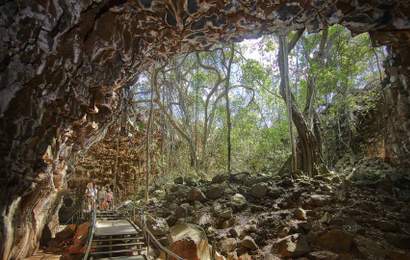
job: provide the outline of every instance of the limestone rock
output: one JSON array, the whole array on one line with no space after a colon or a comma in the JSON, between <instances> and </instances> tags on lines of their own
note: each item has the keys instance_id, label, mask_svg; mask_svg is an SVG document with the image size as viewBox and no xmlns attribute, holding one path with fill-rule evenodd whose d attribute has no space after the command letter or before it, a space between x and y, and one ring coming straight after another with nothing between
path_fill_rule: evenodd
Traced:
<instances>
[{"instance_id":1,"label":"limestone rock","mask_svg":"<svg viewBox=\"0 0 410 260\"><path fill-rule=\"evenodd\" d=\"M276 241L272 247L272 253L278 254L283 257L298 257L302 256L306 254L311 250L309 245L305 237L299 234L294 234L283 238Z\"/></svg>"},{"instance_id":2,"label":"limestone rock","mask_svg":"<svg viewBox=\"0 0 410 260\"><path fill-rule=\"evenodd\" d=\"M219 247L222 253L227 254L235 250L237 246L237 240L234 238L223 238L219 243Z\"/></svg>"},{"instance_id":3,"label":"limestone rock","mask_svg":"<svg viewBox=\"0 0 410 260\"><path fill-rule=\"evenodd\" d=\"M210 260L210 252L207 238L205 233L202 228L196 225L184 223L180 223L170 228L169 240L170 244L170 250L180 256L186 259Z\"/></svg>"},{"instance_id":4,"label":"limestone rock","mask_svg":"<svg viewBox=\"0 0 410 260\"><path fill-rule=\"evenodd\" d=\"M247 201L245 197L241 194L237 193L231 197L231 203L232 207L236 209L236 210L240 210L246 207L247 203Z\"/></svg>"}]
</instances>

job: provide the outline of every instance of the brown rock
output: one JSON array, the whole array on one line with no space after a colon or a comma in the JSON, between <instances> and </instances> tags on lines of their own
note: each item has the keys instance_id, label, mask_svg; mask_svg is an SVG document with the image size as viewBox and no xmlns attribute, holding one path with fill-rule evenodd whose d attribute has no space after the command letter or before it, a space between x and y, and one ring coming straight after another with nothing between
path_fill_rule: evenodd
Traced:
<instances>
[{"instance_id":1,"label":"brown rock","mask_svg":"<svg viewBox=\"0 0 410 260\"><path fill-rule=\"evenodd\" d=\"M276 241L274 245L272 247L272 253L278 254L283 257L298 257L302 256L306 254L310 251L310 247L305 237L299 234L295 234L283 238Z\"/></svg>"},{"instance_id":2,"label":"brown rock","mask_svg":"<svg viewBox=\"0 0 410 260\"><path fill-rule=\"evenodd\" d=\"M206 201L206 197L204 193L198 188L192 188L189 193L188 196L188 200L192 202L197 201L203 202Z\"/></svg>"},{"instance_id":3,"label":"brown rock","mask_svg":"<svg viewBox=\"0 0 410 260\"><path fill-rule=\"evenodd\" d=\"M351 235L341 230L337 229L334 229L327 231L316 238L315 244L321 248L336 252L349 252L353 244L353 239Z\"/></svg>"},{"instance_id":4,"label":"brown rock","mask_svg":"<svg viewBox=\"0 0 410 260\"><path fill-rule=\"evenodd\" d=\"M207 238L205 233L200 226L184 223L180 223L170 228L169 240L170 244L170 250L180 256L186 259L199 260L201 259L208 260L210 259L210 252Z\"/></svg>"},{"instance_id":5,"label":"brown rock","mask_svg":"<svg viewBox=\"0 0 410 260\"><path fill-rule=\"evenodd\" d=\"M61 242L65 240L70 239L74 236L76 228L76 225L74 224L69 224L71 225L67 225L63 230L59 232L55 235L55 239L57 242Z\"/></svg>"}]
</instances>

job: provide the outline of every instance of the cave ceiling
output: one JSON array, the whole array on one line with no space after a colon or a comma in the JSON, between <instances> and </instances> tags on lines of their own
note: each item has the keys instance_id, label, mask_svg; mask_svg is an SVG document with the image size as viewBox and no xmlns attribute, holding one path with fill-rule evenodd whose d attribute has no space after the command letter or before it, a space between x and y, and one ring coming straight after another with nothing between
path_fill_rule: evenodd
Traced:
<instances>
[{"instance_id":1,"label":"cave ceiling","mask_svg":"<svg viewBox=\"0 0 410 260\"><path fill-rule=\"evenodd\" d=\"M1 183L0 208L6 222L15 217L10 208L29 204L34 210L52 212L50 195L64 187L67 170L77 154L101 139L122 106L120 89L133 83L140 72L156 62L166 60L175 54L212 48L215 43L238 41L280 31L305 28L310 32L316 32L328 25L343 24L355 34L369 31L375 44L409 45L410 5L409 0L351 0L301 0L297 1L263 0L230 0L166 0L162 1L134 0L0 0L0 145ZM12 243L7 242L2 250L6 259L10 256L26 255L34 246L29 231L19 243L31 243L27 250L18 252L12 250ZM33 224L32 233L37 234L42 228L42 224ZM13 231L6 228L2 231L5 237L13 236ZM37 217L32 223L43 223L45 218ZM34 196L29 195L39 190L43 191Z\"/></svg>"}]
</instances>

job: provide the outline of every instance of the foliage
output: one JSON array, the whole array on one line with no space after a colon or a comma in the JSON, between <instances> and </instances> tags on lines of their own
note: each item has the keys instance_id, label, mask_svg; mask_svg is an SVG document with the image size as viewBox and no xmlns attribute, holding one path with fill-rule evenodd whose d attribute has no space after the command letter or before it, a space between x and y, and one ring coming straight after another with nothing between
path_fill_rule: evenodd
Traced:
<instances>
[{"instance_id":1,"label":"foliage","mask_svg":"<svg viewBox=\"0 0 410 260\"><path fill-rule=\"evenodd\" d=\"M162 152L164 157L176 159L162 161L164 169L176 174L193 174L210 176L225 170L227 150L226 145L227 124L224 97L224 85L227 81L227 60L230 49L229 45L220 45L213 50L187 54L170 59L166 64L160 64L152 71L146 72L145 82L139 81L137 88L140 92L150 90L155 72L156 103L155 107L162 115L155 118L157 124L163 129L165 138L165 147ZM248 170L254 172L262 171L272 173L276 172L289 157L288 123L286 116L286 107L279 93L279 74L276 55L278 50L277 39L273 36L265 36L258 40L235 44L234 57L229 82L229 93L232 128L231 138L233 158L232 166L234 171ZM322 33L310 34L304 33L289 56L290 82L292 92L299 107L305 106L309 82L313 77L316 91L313 106L321 115L322 124L344 121L349 129L354 129L352 112L361 107L370 111L374 106L374 97L358 100L354 94L359 90L365 88L368 82L381 78L377 63L384 54L384 50L372 48L367 33L352 38L348 30L340 26L333 26L328 29L327 41L324 47L324 57L319 55ZM337 133L325 134L325 151L332 152L327 146L347 142ZM145 99L144 95L135 95L134 99Z\"/></svg>"}]
</instances>

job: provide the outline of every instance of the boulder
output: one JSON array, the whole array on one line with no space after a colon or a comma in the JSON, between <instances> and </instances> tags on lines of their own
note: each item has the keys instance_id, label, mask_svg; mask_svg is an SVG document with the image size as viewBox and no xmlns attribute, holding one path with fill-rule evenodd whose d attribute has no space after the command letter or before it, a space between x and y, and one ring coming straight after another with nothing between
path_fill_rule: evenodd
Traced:
<instances>
[{"instance_id":1,"label":"boulder","mask_svg":"<svg viewBox=\"0 0 410 260\"><path fill-rule=\"evenodd\" d=\"M64 241L68 239L70 239L74 236L76 228L76 226L75 224L72 224L68 225L61 231L57 233L56 233L55 237L54 241L55 240L59 243Z\"/></svg>"},{"instance_id":2,"label":"boulder","mask_svg":"<svg viewBox=\"0 0 410 260\"><path fill-rule=\"evenodd\" d=\"M219 184L214 184L210 186L209 187L206 192L206 197L213 200L221 198L224 194L225 188L223 185Z\"/></svg>"},{"instance_id":3,"label":"boulder","mask_svg":"<svg viewBox=\"0 0 410 260\"><path fill-rule=\"evenodd\" d=\"M239 184L247 184L248 181L250 177L250 173L246 172L239 172L241 173L232 174L229 179L230 179L231 182Z\"/></svg>"},{"instance_id":4,"label":"boulder","mask_svg":"<svg viewBox=\"0 0 410 260\"><path fill-rule=\"evenodd\" d=\"M223 174L217 174L219 175L215 175L212 179L212 183L219 184L224 182L228 180L229 179L229 175Z\"/></svg>"},{"instance_id":5,"label":"boulder","mask_svg":"<svg viewBox=\"0 0 410 260\"><path fill-rule=\"evenodd\" d=\"M280 239L276 241L272 247L272 253L278 254L283 257L299 257L305 255L311 250L309 245L305 237L300 234L294 234Z\"/></svg>"},{"instance_id":6,"label":"boulder","mask_svg":"<svg viewBox=\"0 0 410 260\"><path fill-rule=\"evenodd\" d=\"M176 254L181 257L185 259L200 260L209 260L211 259L209 247L207 237L203 229L199 226L191 224L185 223L179 223L174 226L170 228L169 240L170 244L169 249ZM175 259L171 257L170 259Z\"/></svg>"},{"instance_id":7,"label":"boulder","mask_svg":"<svg viewBox=\"0 0 410 260\"><path fill-rule=\"evenodd\" d=\"M148 215L147 218L147 225L149 230L156 236L160 237L168 234L169 230L169 227L167 222L166 219L157 217L158 218L153 218L152 216Z\"/></svg>"},{"instance_id":8,"label":"boulder","mask_svg":"<svg viewBox=\"0 0 410 260\"><path fill-rule=\"evenodd\" d=\"M312 260L335 260L339 259L339 256L336 254L332 252L328 251L316 251L308 254L308 258Z\"/></svg>"},{"instance_id":9,"label":"boulder","mask_svg":"<svg viewBox=\"0 0 410 260\"><path fill-rule=\"evenodd\" d=\"M204 193L198 188L193 188L189 191L188 196L188 201L195 202L193 201L198 201L202 202L206 201L206 197Z\"/></svg>"},{"instance_id":10,"label":"boulder","mask_svg":"<svg viewBox=\"0 0 410 260\"><path fill-rule=\"evenodd\" d=\"M318 247L335 252L348 252L351 250L353 243L353 238L350 234L338 229L333 229L323 233L316 238L315 243Z\"/></svg>"},{"instance_id":11,"label":"boulder","mask_svg":"<svg viewBox=\"0 0 410 260\"><path fill-rule=\"evenodd\" d=\"M231 203L232 207L236 210L240 210L246 207L247 203L247 201L245 197L241 194L239 193L235 193L231 198Z\"/></svg>"},{"instance_id":12,"label":"boulder","mask_svg":"<svg viewBox=\"0 0 410 260\"><path fill-rule=\"evenodd\" d=\"M305 210L301 208L297 208L294 212L294 217L299 220L307 220L306 210L305 212Z\"/></svg>"},{"instance_id":13,"label":"boulder","mask_svg":"<svg viewBox=\"0 0 410 260\"><path fill-rule=\"evenodd\" d=\"M367 238L363 236L356 236L354 239L354 243L357 249L361 254L363 256L367 259L376 259L381 257L385 257L386 253L386 252L382 246L374 240L372 239Z\"/></svg>"},{"instance_id":14,"label":"boulder","mask_svg":"<svg viewBox=\"0 0 410 260\"><path fill-rule=\"evenodd\" d=\"M276 199L280 197L284 192L281 188L277 187L270 187L268 191L268 196L272 198L272 199Z\"/></svg>"},{"instance_id":15,"label":"boulder","mask_svg":"<svg viewBox=\"0 0 410 260\"><path fill-rule=\"evenodd\" d=\"M235 251L235 250L237 246L237 240L234 238L225 238L221 240L218 245L220 249L223 254L227 254L231 252Z\"/></svg>"},{"instance_id":16,"label":"boulder","mask_svg":"<svg viewBox=\"0 0 410 260\"><path fill-rule=\"evenodd\" d=\"M221 209L215 212L216 217L222 220L227 220L232 218L233 216L233 212L231 208L223 208L225 209Z\"/></svg>"},{"instance_id":17,"label":"boulder","mask_svg":"<svg viewBox=\"0 0 410 260\"><path fill-rule=\"evenodd\" d=\"M382 220L378 221L375 224L379 229L385 232L396 232L400 231L400 227L399 226L396 222L391 221L387 221Z\"/></svg>"},{"instance_id":18,"label":"boulder","mask_svg":"<svg viewBox=\"0 0 410 260\"><path fill-rule=\"evenodd\" d=\"M265 197L266 196L268 191L268 187L266 183L260 183L253 185L250 190L250 195L256 198L258 198L260 199Z\"/></svg>"},{"instance_id":19,"label":"boulder","mask_svg":"<svg viewBox=\"0 0 410 260\"><path fill-rule=\"evenodd\" d=\"M85 246L88 236L89 229L90 225L87 221L86 223L81 224L77 227L73 240L72 244L65 250L67 253L74 254L80 254L85 252Z\"/></svg>"},{"instance_id":20,"label":"boulder","mask_svg":"<svg viewBox=\"0 0 410 260\"><path fill-rule=\"evenodd\" d=\"M252 237L248 236L245 236L239 243L239 244L241 247L252 251L258 249L258 246Z\"/></svg>"},{"instance_id":21,"label":"boulder","mask_svg":"<svg viewBox=\"0 0 410 260\"><path fill-rule=\"evenodd\" d=\"M177 219L180 218L185 218L189 216L192 211L192 208L190 204L186 203L184 203L177 207L175 211L175 216Z\"/></svg>"},{"instance_id":22,"label":"boulder","mask_svg":"<svg viewBox=\"0 0 410 260\"><path fill-rule=\"evenodd\" d=\"M313 194L314 195L310 195L307 201L307 205L311 206L312 207L321 207L330 203L331 201L331 197L327 195Z\"/></svg>"},{"instance_id":23,"label":"boulder","mask_svg":"<svg viewBox=\"0 0 410 260\"><path fill-rule=\"evenodd\" d=\"M408 235L396 233L386 233L385 236L384 236L387 241L388 242L393 245L400 249L409 250L410 248L410 236Z\"/></svg>"},{"instance_id":24,"label":"boulder","mask_svg":"<svg viewBox=\"0 0 410 260\"><path fill-rule=\"evenodd\" d=\"M198 219L197 223L202 226L211 225L213 224L213 219L210 213L208 212L206 212L201 215L200 216Z\"/></svg>"}]
</instances>

